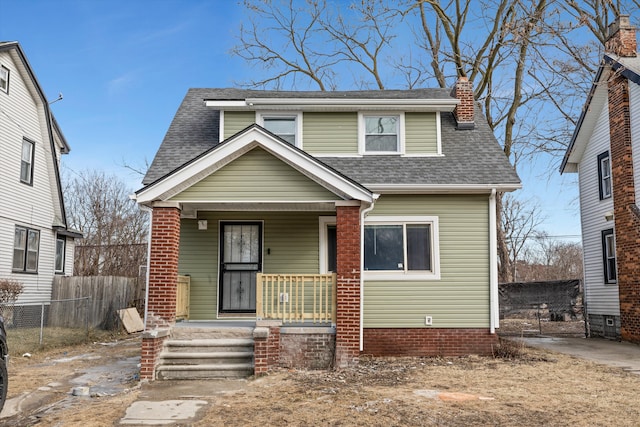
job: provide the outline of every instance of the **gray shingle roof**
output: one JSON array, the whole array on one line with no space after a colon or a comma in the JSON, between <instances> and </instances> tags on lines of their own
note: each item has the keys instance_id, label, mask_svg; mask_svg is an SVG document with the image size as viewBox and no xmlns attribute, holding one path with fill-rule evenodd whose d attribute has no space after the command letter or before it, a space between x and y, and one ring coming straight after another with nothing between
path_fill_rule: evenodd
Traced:
<instances>
[{"instance_id":1,"label":"gray shingle roof","mask_svg":"<svg viewBox=\"0 0 640 427\"><path fill-rule=\"evenodd\" d=\"M436 157L369 156L359 157L322 157L318 159L351 179L364 184L459 184L464 185L519 184L520 180L507 159L482 115L477 111L475 130L457 130L452 113L442 112L442 147L444 156ZM204 100L242 100L248 98L294 98L298 97L311 98L413 99L451 99L448 89L393 90L389 91L297 92L230 89L189 89L173 120L161 145L143 181L146 186L163 177L190 160L216 145L219 135L219 112L204 105Z\"/></svg>"}]
</instances>

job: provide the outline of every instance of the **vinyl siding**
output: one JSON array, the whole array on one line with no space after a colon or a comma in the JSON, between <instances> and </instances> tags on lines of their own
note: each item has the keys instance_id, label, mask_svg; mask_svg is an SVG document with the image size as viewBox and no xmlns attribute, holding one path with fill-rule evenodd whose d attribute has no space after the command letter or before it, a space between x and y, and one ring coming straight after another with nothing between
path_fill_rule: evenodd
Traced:
<instances>
[{"instance_id":1,"label":"vinyl siding","mask_svg":"<svg viewBox=\"0 0 640 427\"><path fill-rule=\"evenodd\" d=\"M302 213L286 212L253 213L247 212L199 212L199 218L208 220L208 230L198 230L197 220L185 219L181 220L181 231L179 269L179 274L189 274L191 278L191 304L190 319L195 320L206 320L215 319L217 311L219 247L219 221L263 221L263 273L298 273L317 274L319 270L319 215L331 215L331 213L306 212Z\"/></svg>"},{"instance_id":2,"label":"vinyl siding","mask_svg":"<svg viewBox=\"0 0 640 427\"><path fill-rule=\"evenodd\" d=\"M437 154L437 140L436 113L405 113L405 146L406 154Z\"/></svg>"},{"instance_id":3,"label":"vinyl siding","mask_svg":"<svg viewBox=\"0 0 640 427\"><path fill-rule=\"evenodd\" d=\"M490 308L489 303L489 240L488 195L435 195L431 196L409 195L382 195L367 219L374 220L376 215L419 215L438 216L439 226L440 261L441 279L426 281L366 281L364 287L364 327L425 327L425 316L433 316L433 328L448 328L489 327Z\"/></svg>"},{"instance_id":4,"label":"vinyl siding","mask_svg":"<svg viewBox=\"0 0 640 427\"><path fill-rule=\"evenodd\" d=\"M613 210L613 196L604 200L599 200L599 185L597 156L603 152L609 150L610 143L608 107L606 103L599 116L591 138L579 163L579 185L582 233L584 256L584 275L585 301L590 314L596 314L619 315L619 300L617 284L604 284L604 273L601 234L602 230L614 228L614 221L605 221L605 213Z\"/></svg>"},{"instance_id":5,"label":"vinyl siding","mask_svg":"<svg viewBox=\"0 0 640 427\"><path fill-rule=\"evenodd\" d=\"M337 196L288 165L260 148L256 148L245 154L171 199L175 201L309 201L335 200Z\"/></svg>"},{"instance_id":6,"label":"vinyl siding","mask_svg":"<svg viewBox=\"0 0 640 427\"><path fill-rule=\"evenodd\" d=\"M224 111L224 140L230 137L256 122L256 117L255 112L237 111Z\"/></svg>"},{"instance_id":7,"label":"vinyl siding","mask_svg":"<svg viewBox=\"0 0 640 427\"><path fill-rule=\"evenodd\" d=\"M303 119L303 149L311 154L336 154L340 155L349 154L358 154L358 120L357 113L305 113Z\"/></svg>"},{"instance_id":8,"label":"vinyl siding","mask_svg":"<svg viewBox=\"0 0 640 427\"><path fill-rule=\"evenodd\" d=\"M0 92L0 149L2 153L0 157L0 202L0 277L8 277L24 283L24 290L17 303L28 304L49 299L54 272L55 234L52 229L56 216L60 212L53 160L43 106L35 100L21 73L22 65L14 62L9 52L0 52L0 63L10 69L9 93ZM38 274L12 273L14 232L16 224L40 231L40 241L38 267ZM34 142L33 185L28 185L20 182L20 172L22 143L24 136Z\"/></svg>"}]
</instances>

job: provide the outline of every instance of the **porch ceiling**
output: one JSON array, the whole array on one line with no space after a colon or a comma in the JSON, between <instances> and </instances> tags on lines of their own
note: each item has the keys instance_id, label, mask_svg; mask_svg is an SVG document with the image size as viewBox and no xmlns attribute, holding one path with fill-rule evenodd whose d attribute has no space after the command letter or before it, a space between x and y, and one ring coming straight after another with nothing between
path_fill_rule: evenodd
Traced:
<instances>
[{"instance_id":1,"label":"porch ceiling","mask_svg":"<svg viewBox=\"0 0 640 427\"><path fill-rule=\"evenodd\" d=\"M325 201L317 202L293 202L289 203L283 202L196 202L192 203L186 202L181 203L182 213L182 218L196 218L199 211L248 211L252 212L261 211L276 211L289 212L291 211L336 212L335 201Z\"/></svg>"}]
</instances>

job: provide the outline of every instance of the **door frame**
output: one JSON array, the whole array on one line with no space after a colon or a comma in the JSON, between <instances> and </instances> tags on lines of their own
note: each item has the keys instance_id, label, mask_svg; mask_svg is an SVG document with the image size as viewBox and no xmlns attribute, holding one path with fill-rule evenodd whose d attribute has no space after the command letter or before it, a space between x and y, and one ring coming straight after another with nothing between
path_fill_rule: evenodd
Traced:
<instances>
[{"instance_id":1,"label":"door frame","mask_svg":"<svg viewBox=\"0 0 640 427\"><path fill-rule=\"evenodd\" d=\"M327 227L331 225L337 225L337 216L319 216L319 260L320 274L327 274L329 261L328 260L328 238Z\"/></svg>"},{"instance_id":2,"label":"door frame","mask_svg":"<svg viewBox=\"0 0 640 427\"><path fill-rule=\"evenodd\" d=\"M247 317L255 317L256 310L222 310L223 287L222 283L223 277L223 273L221 268L223 257L223 240L224 236L223 229L223 225L240 225L244 224L249 225L259 225L259 270L256 272L263 272L264 268L264 220L252 220L220 219L218 222L218 249L217 272L218 270L217 286L216 317L227 314L243 314Z\"/></svg>"}]
</instances>

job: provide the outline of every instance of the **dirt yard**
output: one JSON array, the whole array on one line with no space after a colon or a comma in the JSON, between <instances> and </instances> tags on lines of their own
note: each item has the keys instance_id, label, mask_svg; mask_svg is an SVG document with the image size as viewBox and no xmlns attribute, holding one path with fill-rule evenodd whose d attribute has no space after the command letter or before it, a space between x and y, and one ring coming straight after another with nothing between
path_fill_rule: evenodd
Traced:
<instances>
[{"instance_id":1,"label":"dirt yard","mask_svg":"<svg viewBox=\"0 0 640 427\"><path fill-rule=\"evenodd\" d=\"M640 420L640 376L558 354L524 348L512 343L499 351L504 358L481 357L380 359L364 357L358 367L337 371L302 372L293 370L281 370L262 378L249 380L241 390L223 395L198 397L211 402L189 426L269 426L273 425L368 426L483 426L487 425L604 426L633 426ZM0 424L12 426L116 426L125 410L141 393L137 379L135 357L139 355L139 338L127 338L35 354L30 358L12 357L9 366L10 378L9 397L39 396L29 408L12 417L0 419ZM79 383L79 377L94 390L105 390L90 397L72 396L70 392Z\"/></svg>"}]
</instances>

